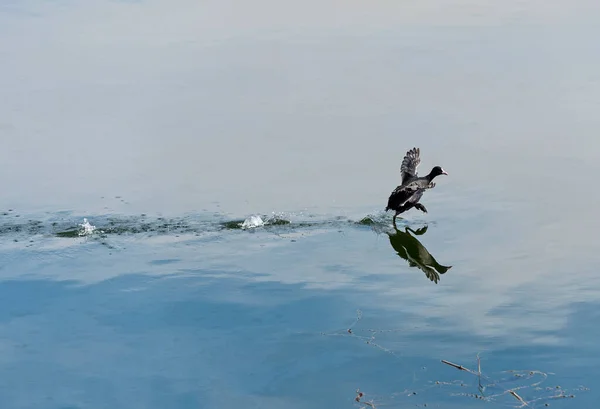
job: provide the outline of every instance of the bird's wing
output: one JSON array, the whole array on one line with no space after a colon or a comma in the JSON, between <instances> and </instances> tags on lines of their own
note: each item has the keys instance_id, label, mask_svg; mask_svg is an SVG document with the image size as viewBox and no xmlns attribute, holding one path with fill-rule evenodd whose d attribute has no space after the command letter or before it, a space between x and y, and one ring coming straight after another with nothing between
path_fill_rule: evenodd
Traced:
<instances>
[{"instance_id":1,"label":"bird's wing","mask_svg":"<svg viewBox=\"0 0 600 409\"><path fill-rule=\"evenodd\" d=\"M424 190L431 189L435 187L435 183L433 182L429 182L424 178L418 178L404 184L400 186L403 190L412 191L420 190L420 189Z\"/></svg>"},{"instance_id":2,"label":"bird's wing","mask_svg":"<svg viewBox=\"0 0 600 409\"><path fill-rule=\"evenodd\" d=\"M420 163L420 148L413 148L407 152L402 162L401 167L401 176L403 185L409 179L417 176L417 169Z\"/></svg>"},{"instance_id":3,"label":"bird's wing","mask_svg":"<svg viewBox=\"0 0 600 409\"><path fill-rule=\"evenodd\" d=\"M423 195L424 189L419 189L414 192L414 194L406 201L409 202L414 203L418 203L421 198Z\"/></svg>"}]
</instances>

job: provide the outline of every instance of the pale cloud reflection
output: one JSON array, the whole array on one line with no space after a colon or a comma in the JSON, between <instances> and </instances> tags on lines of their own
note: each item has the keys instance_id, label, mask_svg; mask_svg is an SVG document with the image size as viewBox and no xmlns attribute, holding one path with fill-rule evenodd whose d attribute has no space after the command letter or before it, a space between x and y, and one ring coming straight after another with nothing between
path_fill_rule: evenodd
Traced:
<instances>
[{"instance_id":1,"label":"pale cloud reflection","mask_svg":"<svg viewBox=\"0 0 600 409\"><path fill-rule=\"evenodd\" d=\"M517 0L499 2L490 0L484 1L426 1L414 2L383 0L367 2L355 0L347 1L333 0L284 3L272 0L261 0L252 2L236 1L210 1L200 2L187 0L169 1L95 1L82 4L68 1L48 3L33 1L9 3L0 9L0 15L5 20L10 20L6 15L18 15L44 17L46 28L52 28L55 35L60 35L77 29L80 35L70 39L75 42L82 41L94 43L145 43L154 44L185 39L194 34L213 36L239 35L254 30L304 30L342 28L391 28L399 24L408 25L484 25L525 23L546 24L580 22L599 9L597 2L584 0L567 3L559 0L547 1L538 0L525 2Z\"/></svg>"},{"instance_id":2,"label":"pale cloud reflection","mask_svg":"<svg viewBox=\"0 0 600 409\"><path fill-rule=\"evenodd\" d=\"M597 2L483 2L313 1L297 3L222 1L47 3L28 1L0 8L0 83L5 97L0 102L0 131L5 148L0 151L0 184L5 187L3 201L50 206L88 206L104 194L129 194L138 207L188 211L215 200L235 214L315 208L376 209L394 183L401 151L419 141L427 161L443 163L454 176L427 198L432 207L445 210L438 240L450 241L433 253L454 266L438 287L424 287L437 295L426 299L428 315L457 321L462 314L471 318L456 323L487 334L510 333L532 324L549 328L562 325L560 319L540 320L550 299L556 304L552 311L564 320L574 296L596 300L597 292L580 290L596 280L582 260L596 257L594 234L598 193L591 189L598 154L596 106L598 88L594 28L584 27L598 7ZM324 271L324 266L337 262L341 249L320 253L312 265L301 263L293 244L279 240L253 241L240 234L227 240L242 242L232 260L222 243L206 241L201 259L191 258L177 269L210 268L262 270L265 251L283 251L271 256L273 268L254 278L329 290L358 286L376 265L392 281L398 267L384 240L372 241L377 257L351 257L341 269ZM147 269L136 264L124 269L97 270L88 258L74 271L42 267L37 274L92 282ZM364 285L386 306L400 308L399 299L417 301L422 283L401 286L375 280ZM491 312L524 298L537 313L512 322L498 318ZM162 252L178 252L189 238L153 238ZM588 200L557 201L553 192L557 185L569 185L569 196ZM56 239L37 249L41 252L72 251ZM471 222L494 219L487 229L468 231ZM526 173L530 184L513 183ZM303 240L322 233L298 233ZM164 270L154 266L146 272L164 274ZM566 295L560 290L570 285L576 287ZM9 243L4 248L15 252L17 246ZM570 270L578 271L574 285ZM580 183L570 183L575 172Z\"/></svg>"}]
</instances>

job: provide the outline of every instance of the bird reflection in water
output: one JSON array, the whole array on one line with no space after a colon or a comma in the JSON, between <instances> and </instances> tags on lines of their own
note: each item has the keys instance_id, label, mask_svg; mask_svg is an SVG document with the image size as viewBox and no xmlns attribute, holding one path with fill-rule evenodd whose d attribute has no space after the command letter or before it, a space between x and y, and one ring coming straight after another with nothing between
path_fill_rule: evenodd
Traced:
<instances>
[{"instance_id":1,"label":"bird reflection in water","mask_svg":"<svg viewBox=\"0 0 600 409\"><path fill-rule=\"evenodd\" d=\"M438 263L431 254L415 236L423 235L427 230L428 226L427 225L414 231L409 227L405 227L405 231L401 231L395 228L395 233L388 233L390 244L401 258L405 259L411 267L417 267L424 272L429 279L437 284L440 278L440 274L446 273L452 266L444 266Z\"/></svg>"}]
</instances>

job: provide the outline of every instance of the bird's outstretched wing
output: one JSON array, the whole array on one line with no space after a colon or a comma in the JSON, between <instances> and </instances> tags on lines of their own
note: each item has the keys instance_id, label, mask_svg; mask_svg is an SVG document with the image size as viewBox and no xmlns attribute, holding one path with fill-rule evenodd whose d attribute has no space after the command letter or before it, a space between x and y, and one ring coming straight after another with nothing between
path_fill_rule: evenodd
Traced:
<instances>
[{"instance_id":1,"label":"bird's outstretched wing","mask_svg":"<svg viewBox=\"0 0 600 409\"><path fill-rule=\"evenodd\" d=\"M413 148L407 152L402 162L401 167L401 172L402 184L403 184L410 179L417 176L417 169L420 163L420 148Z\"/></svg>"}]
</instances>

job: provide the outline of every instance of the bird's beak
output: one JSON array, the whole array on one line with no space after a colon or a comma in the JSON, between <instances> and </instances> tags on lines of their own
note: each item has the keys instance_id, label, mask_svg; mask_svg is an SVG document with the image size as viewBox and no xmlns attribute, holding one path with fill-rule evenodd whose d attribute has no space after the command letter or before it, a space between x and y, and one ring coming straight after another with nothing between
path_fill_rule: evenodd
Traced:
<instances>
[{"instance_id":1,"label":"bird's beak","mask_svg":"<svg viewBox=\"0 0 600 409\"><path fill-rule=\"evenodd\" d=\"M444 175L448 175L448 173L444 170L442 168L442 174Z\"/></svg>"}]
</instances>

